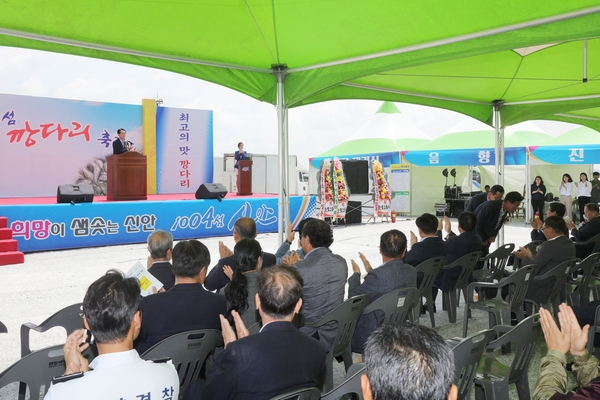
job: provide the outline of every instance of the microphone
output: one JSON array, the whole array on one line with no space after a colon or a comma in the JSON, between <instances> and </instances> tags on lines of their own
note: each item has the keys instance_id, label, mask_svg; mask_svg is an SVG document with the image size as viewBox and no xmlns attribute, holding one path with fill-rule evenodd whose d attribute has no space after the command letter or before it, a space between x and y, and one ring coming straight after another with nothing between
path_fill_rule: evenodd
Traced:
<instances>
[{"instance_id":1,"label":"microphone","mask_svg":"<svg viewBox=\"0 0 600 400\"><path fill-rule=\"evenodd\" d=\"M128 140L125 141L125 142L127 146L133 146L133 142L132 142Z\"/></svg>"}]
</instances>

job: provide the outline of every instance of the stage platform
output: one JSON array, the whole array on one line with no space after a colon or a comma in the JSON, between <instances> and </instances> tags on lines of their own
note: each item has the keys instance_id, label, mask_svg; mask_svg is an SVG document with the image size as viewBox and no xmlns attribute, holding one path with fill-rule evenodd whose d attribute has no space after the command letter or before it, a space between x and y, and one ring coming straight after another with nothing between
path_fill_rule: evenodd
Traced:
<instances>
[{"instance_id":1,"label":"stage platform","mask_svg":"<svg viewBox=\"0 0 600 400\"><path fill-rule=\"evenodd\" d=\"M277 232L278 224L277 205L278 199L276 195L258 194L250 196L239 196L229 193L221 203L217 199L205 200L196 200L193 194L174 194L170 195L149 195L146 201L108 202L105 196L95 196L93 203L57 204L56 197L24 198L0 198L0 216L7 216L9 226L13 231L13 236L19 242L19 251L28 252L145 242L149 233L157 229L168 230L176 240L230 235L233 229L233 225L239 217L246 216L255 219L259 233ZM316 216L316 196L291 196L290 201L290 212L292 221L297 224L301 219Z\"/></svg>"}]
</instances>

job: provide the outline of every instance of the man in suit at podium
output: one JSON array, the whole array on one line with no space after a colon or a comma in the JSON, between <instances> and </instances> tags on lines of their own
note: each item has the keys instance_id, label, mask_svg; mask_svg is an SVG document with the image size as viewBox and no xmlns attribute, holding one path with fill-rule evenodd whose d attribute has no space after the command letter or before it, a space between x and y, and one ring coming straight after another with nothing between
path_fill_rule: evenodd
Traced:
<instances>
[{"instance_id":1,"label":"man in suit at podium","mask_svg":"<svg viewBox=\"0 0 600 400\"><path fill-rule=\"evenodd\" d=\"M122 128L121 128L117 130L117 132L118 138L114 141L113 142L113 153L114 155L121 154L125 152L130 151L132 143L126 140L126 130Z\"/></svg>"}]
</instances>

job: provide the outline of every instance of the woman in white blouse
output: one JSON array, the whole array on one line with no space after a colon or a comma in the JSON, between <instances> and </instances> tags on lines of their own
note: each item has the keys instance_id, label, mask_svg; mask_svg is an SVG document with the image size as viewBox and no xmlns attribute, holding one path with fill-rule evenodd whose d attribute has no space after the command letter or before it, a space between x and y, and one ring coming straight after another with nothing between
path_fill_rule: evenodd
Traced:
<instances>
[{"instance_id":1,"label":"woman in white blouse","mask_svg":"<svg viewBox=\"0 0 600 400\"><path fill-rule=\"evenodd\" d=\"M584 211L585 205L591 202L591 193L592 185L588 180L588 176L584 171L580 175L580 182L575 184L577 190L579 211L580 213L580 221L584 222Z\"/></svg>"},{"instance_id":2,"label":"woman in white blouse","mask_svg":"<svg viewBox=\"0 0 600 400\"><path fill-rule=\"evenodd\" d=\"M559 185L558 189L560 193L560 202L565 205L566 211L565 216L572 219L572 183L573 181L570 175L567 173L563 175L561 184Z\"/></svg>"}]
</instances>

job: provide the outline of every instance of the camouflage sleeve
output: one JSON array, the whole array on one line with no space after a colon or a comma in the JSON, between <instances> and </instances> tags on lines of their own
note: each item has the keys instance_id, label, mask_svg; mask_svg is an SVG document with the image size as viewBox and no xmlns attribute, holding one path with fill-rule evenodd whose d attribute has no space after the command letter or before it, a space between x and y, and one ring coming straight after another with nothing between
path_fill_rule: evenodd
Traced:
<instances>
[{"instance_id":1,"label":"camouflage sleeve","mask_svg":"<svg viewBox=\"0 0 600 400\"><path fill-rule=\"evenodd\" d=\"M581 356L573 356L573 360L574 362L572 370L577 382L580 387L588 385L589 382L594 379L600 375L599 366L599 360L594 355L590 356L586 351L586 354Z\"/></svg>"},{"instance_id":2,"label":"camouflage sleeve","mask_svg":"<svg viewBox=\"0 0 600 400\"><path fill-rule=\"evenodd\" d=\"M540 372L533 395L533 400L545 400L550 399L555 393L566 393L567 383L567 376L565 367L566 361L566 356L559 352L553 350L549 350L546 356L541 360L540 367Z\"/></svg>"}]
</instances>

